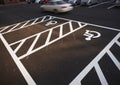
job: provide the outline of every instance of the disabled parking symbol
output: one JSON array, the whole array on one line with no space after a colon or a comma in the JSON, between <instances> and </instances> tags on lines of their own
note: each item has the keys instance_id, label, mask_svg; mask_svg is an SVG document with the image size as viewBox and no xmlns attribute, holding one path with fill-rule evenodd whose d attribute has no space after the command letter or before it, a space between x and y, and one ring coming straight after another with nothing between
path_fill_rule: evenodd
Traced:
<instances>
[{"instance_id":1,"label":"disabled parking symbol","mask_svg":"<svg viewBox=\"0 0 120 85\"><path fill-rule=\"evenodd\" d=\"M57 21L53 20L52 20L48 22L44 25L47 26L54 24L57 24Z\"/></svg>"},{"instance_id":2,"label":"disabled parking symbol","mask_svg":"<svg viewBox=\"0 0 120 85\"><path fill-rule=\"evenodd\" d=\"M98 38L102 35L100 33L96 31L86 30L86 32L82 35L86 36L85 40L89 41L93 38Z\"/></svg>"}]
</instances>

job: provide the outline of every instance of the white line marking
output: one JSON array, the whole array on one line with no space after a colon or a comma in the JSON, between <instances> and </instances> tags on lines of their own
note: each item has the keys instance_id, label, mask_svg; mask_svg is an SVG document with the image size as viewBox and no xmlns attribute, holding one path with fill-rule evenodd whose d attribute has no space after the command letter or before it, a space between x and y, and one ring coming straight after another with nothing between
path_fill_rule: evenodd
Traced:
<instances>
[{"instance_id":1,"label":"white line marking","mask_svg":"<svg viewBox=\"0 0 120 85\"><path fill-rule=\"evenodd\" d=\"M24 21L19 23L22 23L29 21L28 20ZM12 26L18 24L16 23L16 24L9 25L7 26ZM33 19L29 19L32 20L37 19L35 18ZM38 18L42 18L43 16L42 17L38 17ZM2 26L0 29L3 28ZM45 15L48 16L50 15ZM5 25L4 27L6 27Z\"/></svg>"},{"instance_id":2,"label":"white line marking","mask_svg":"<svg viewBox=\"0 0 120 85\"><path fill-rule=\"evenodd\" d=\"M70 21L69 24L70 27L70 31L73 31L72 21Z\"/></svg>"},{"instance_id":3,"label":"white line marking","mask_svg":"<svg viewBox=\"0 0 120 85\"><path fill-rule=\"evenodd\" d=\"M39 38L41 34L38 34L32 44L27 53L28 54L31 52Z\"/></svg>"},{"instance_id":4,"label":"white line marking","mask_svg":"<svg viewBox=\"0 0 120 85\"><path fill-rule=\"evenodd\" d=\"M111 52L109 49L107 52L110 57L119 70L120 72L120 63Z\"/></svg>"},{"instance_id":5,"label":"white line marking","mask_svg":"<svg viewBox=\"0 0 120 85\"><path fill-rule=\"evenodd\" d=\"M50 29L45 43L47 45L49 43L52 33L53 29Z\"/></svg>"},{"instance_id":6,"label":"white line marking","mask_svg":"<svg viewBox=\"0 0 120 85\"><path fill-rule=\"evenodd\" d=\"M38 48L33 50L34 51L29 52L29 54L25 54L25 55L19 57L19 59L22 59L31 54L45 47L46 45L45 43L44 45ZM51 28L41 32L36 34L29 37L25 38L26 40L30 38L38 35L49 31L49 30L54 29L62 25L58 25L56 26ZM65 23L61 24L63 25L69 23L67 22ZM20 40L18 41L16 41L18 42L22 41ZM15 42L15 43L16 43L16 42Z\"/></svg>"},{"instance_id":7,"label":"white line marking","mask_svg":"<svg viewBox=\"0 0 120 85\"><path fill-rule=\"evenodd\" d=\"M120 37L120 33L116 36L118 37L115 37L102 51L92 60L93 61L89 63L91 64L89 64L84 68L86 69L83 69L81 73L79 73L81 74L77 76L70 84L71 85L81 85L80 81L81 82L79 78L81 78L81 81L94 66L91 65L95 65L97 63L98 65L98 62L102 57L105 53L104 51L108 50L114 43L114 41ZM19 58L15 55L11 48L8 46L8 44L2 35L0 34L0 38L2 36L2 38L1 38L4 43L6 47L7 49L8 47L8 51L11 50L12 52L10 54L12 55L13 52L13 55L12 57L16 56L15 57L16 57L16 61L14 62L17 62L17 60L20 62L16 64L20 70L21 71L23 70L21 70L22 66L23 66L24 70L27 72L27 77L24 77L28 83L30 83L31 80L33 80L31 85L34 85L35 83L34 81L27 71L23 65L21 62L20 61L20 59L21 59L30 54L36 52L36 51L41 49L47 46L46 45L46 44L40 47L41 48L38 48L32 51L27 53L27 55L22 56ZM71 32L67 33L63 35L63 27L62 29L63 25L64 24L60 25L60 31L59 38L55 39L48 43L47 44L48 45L49 45L62 38L70 34L71 33L72 33L88 25L90 25L99 27L103 28L101 27L108 29L114 30L116 31L120 31L120 30L107 27L103 26L96 25L82 22L80 22L73 20L74 21L78 23L80 27L78 28L77 28ZM29 37L25 38L25 40L31 37L36 36L39 34L39 35L45 32L49 31L50 30L45 30L45 31L34 35ZM15 45L13 44L23 41L21 40L20 40L16 42L9 45ZM21 72L22 74L24 76L26 75L24 74L25 72ZM61 19L68 20L70 19L58 18ZM21 65L22 64L22 65L20 68L19 65L17 65L20 63ZM31 49L35 46L33 44L32 48L31 46L30 49ZM97 66L95 67L100 69L99 66ZM50 16L52 20L52 18L54 17ZM84 25L80 24L83 23L84 23ZM51 28L52 30L55 28ZM36 41L38 40L36 39L35 39ZM75 80L76 82L73 81ZM29 78L30 76L30 80Z\"/></svg>"},{"instance_id":8,"label":"white line marking","mask_svg":"<svg viewBox=\"0 0 120 85\"><path fill-rule=\"evenodd\" d=\"M47 16L44 16L42 20L41 21L41 22L46 21L52 19L54 18L51 16L49 16L49 19L45 20Z\"/></svg>"},{"instance_id":9,"label":"white line marking","mask_svg":"<svg viewBox=\"0 0 120 85\"><path fill-rule=\"evenodd\" d=\"M58 26L54 26L53 28L48 29L41 32L40 33L41 34L46 32L50 30L51 29L53 29L60 26L59 24ZM28 39L38 35L39 33L38 33L36 34L35 34L31 36L25 38L23 38L27 40ZM24 39L20 39L22 40L19 40L10 44L11 45L13 45L22 41ZM69 23L67 22L62 25Z\"/></svg>"},{"instance_id":10,"label":"white line marking","mask_svg":"<svg viewBox=\"0 0 120 85\"><path fill-rule=\"evenodd\" d=\"M120 42L118 41L116 41L116 43L120 48Z\"/></svg>"},{"instance_id":11,"label":"white line marking","mask_svg":"<svg viewBox=\"0 0 120 85\"><path fill-rule=\"evenodd\" d=\"M30 24L33 25L37 22L37 20L40 18L36 18L33 22L33 23Z\"/></svg>"},{"instance_id":12,"label":"white line marking","mask_svg":"<svg viewBox=\"0 0 120 85\"><path fill-rule=\"evenodd\" d=\"M105 29L113 30L116 31L120 31L120 29L113 28L104 26L94 24L83 22L80 23L85 23L89 25L99 27ZM70 22L70 19L63 18L54 16L56 18L65 20L69 20ZM75 20L71 20L75 22L81 22L76 20Z\"/></svg>"},{"instance_id":13,"label":"white line marking","mask_svg":"<svg viewBox=\"0 0 120 85\"><path fill-rule=\"evenodd\" d=\"M31 19L31 20L26 21L26 22L25 21L20 23L24 23L20 28L18 28L11 31L10 32L16 31L26 27L33 26L31 24L28 24L31 21L35 20L35 19ZM45 20L45 18L47 18L47 16L41 17L39 19L42 18L42 20L36 23L34 23L34 25L44 22L44 21L47 21L54 18L52 16L49 16L49 18ZM1 34L6 34L9 33L9 32L5 32ZM17 24L9 25L9 27ZM25 22L25 23L24 22ZM27 24L28 24L28 25Z\"/></svg>"},{"instance_id":14,"label":"white line marking","mask_svg":"<svg viewBox=\"0 0 120 85\"><path fill-rule=\"evenodd\" d=\"M21 42L14 51L16 53L24 43L26 40L25 39L21 41Z\"/></svg>"},{"instance_id":15,"label":"white line marking","mask_svg":"<svg viewBox=\"0 0 120 85\"><path fill-rule=\"evenodd\" d=\"M21 24L19 23L17 23L14 27L9 30L4 33L6 33L10 32L19 25Z\"/></svg>"},{"instance_id":16,"label":"white line marking","mask_svg":"<svg viewBox=\"0 0 120 85\"><path fill-rule=\"evenodd\" d=\"M88 23L88 25L99 27L105 29L113 30L116 31L120 31L120 29L117 29L109 27L99 25L93 24Z\"/></svg>"},{"instance_id":17,"label":"white line marking","mask_svg":"<svg viewBox=\"0 0 120 85\"><path fill-rule=\"evenodd\" d=\"M30 21L29 19L28 21L25 21L27 22L23 24L20 28L24 28L26 24L27 25Z\"/></svg>"},{"instance_id":18,"label":"white line marking","mask_svg":"<svg viewBox=\"0 0 120 85\"><path fill-rule=\"evenodd\" d=\"M0 31L1 32L5 30L11 26L7 26L1 30Z\"/></svg>"},{"instance_id":19,"label":"white line marking","mask_svg":"<svg viewBox=\"0 0 120 85\"><path fill-rule=\"evenodd\" d=\"M112 2L110 1L106 1L108 2L104 2L94 5L87 7L90 8L91 8L101 5Z\"/></svg>"},{"instance_id":20,"label":"white line marking","mask_svg":"<svg viewBox=\"0 0 120 85\"><path fill-rule=\"evenodd\" d=\"M115 40L116 42L118 38L119 40L120 34L119 32L114 38L102 51L89 63L77 76L69 85L80 85L81 80L83 79L94 66L95 65L98 63L101 58L105 55L106 51L107 51L112 47L115 42Z\"/></svg>"},{"instance_id":21,"label":"white line marking","mask_svg":"<svg viewBox=\"0 0 120 85\"><path fill-rule=\"evenodd\" d=\"M83 25L80 25L81 26L73 30L73 31L71 31L61 36L61 37L57 38L49 42L49 40L50 38L49 37L45 44L40 47L39 47L35 49L30 52L29 52L29 54L25 54L19 57L19 59L22 59L25 58L27 56L57 41L60 39L65 37L70 34L88 25L87 24L84 24L82 23ZM39 33L44 33L48 31L55 29L55 28L60 27L60 25L56 26L50 29L44 31ZM61 24L62 25L68 24L69 22L66 22L66 23ZM80 23L79 21L78 23ZM51 33L49 35L51 35ZM47 36L50 37L50 36ZM51 31L52 32L52 31ZM48 42L49 42L49 43Z\"/></svg>"},{"instance_id":22,"label":"white line marking","mask_svg":"<svg viewBox=\"0 0 120 85\"><path fill-rule=\"evenodd\" d=\"M13 51L9 46L7 42L2 35L3 34L0 34L0 38L7 49L15 63L16 63L17 66L20 71L28 84L29 85L36 85L35 81L34 81L26 69L18 58Z\"/></svg>"},{"instance_id":23,"label":"white line marking","mask_svg":"<svg viewBox=\"0 0 120 85\"><path fill-rule=\"evenodd\" d=\"M95 69L99 78L101 82L101 85L108 85L108 83L100 67L97 62L95 65Z\"/></svg>"},{"instance_id":24,"label":"white line marking","mask_svg":"<svg viewBox=\"0 0 120 85\"><path fill-rule=\"evenodd\" d=\"M59 36L60 38L63 34L63 25L60 26L60 31Z\"/></svg>"},{"instance_id":25,"label":"white line marking","mask_svg":"<svg viewBox=\"0 0 120 85\"><path fill-rule=\"evenodd\" d=\"M110 9L115 7L117 5L113 5L109 7L106 9Z\"/></svg>"}]
</instances>

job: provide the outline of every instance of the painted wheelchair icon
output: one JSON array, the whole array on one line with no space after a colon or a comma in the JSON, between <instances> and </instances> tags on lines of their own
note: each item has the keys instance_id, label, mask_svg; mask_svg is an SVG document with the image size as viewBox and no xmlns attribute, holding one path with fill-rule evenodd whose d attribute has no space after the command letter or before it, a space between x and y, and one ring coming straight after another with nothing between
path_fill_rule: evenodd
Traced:
<instances>
[{"instance_id":1,"label":"painted wheelchair icon","mask_svg":"<svg viewBox=\"0 0 120 85\"><path fill-rule=\"evenodd\" d=\"M100 33L96 31L86 30L86 32L82 35L86 36L85 40L89 41L93 38L97 38L101 36L101 34Z\"/></svg>"}]
</instances>

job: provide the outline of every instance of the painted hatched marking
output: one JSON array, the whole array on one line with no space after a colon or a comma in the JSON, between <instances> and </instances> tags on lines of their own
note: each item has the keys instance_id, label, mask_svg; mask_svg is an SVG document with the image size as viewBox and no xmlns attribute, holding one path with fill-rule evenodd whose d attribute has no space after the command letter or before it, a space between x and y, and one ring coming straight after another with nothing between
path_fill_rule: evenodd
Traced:
<instances>
[{"instance_id":1,"label":"painted hatched marking","mask_svg":"<svg viewBox=\"0 0 120 85\"><path fill-rule=\"evenodd\" d=\"M49 29L36 34L21 40L10 44L10 46L14 45L20 42L21 43L17 46L19 47L15 47L17 48L13 51L16 53L22 46L25 42L26 41L31 38L34 37L36 38L34 40L36 41L33 41L33 42L30 46L27 52L25 52L27 53L20 56L19 55L19 59L22 59L31 54L49 45L50 44L51 44L64 37L80 29L81 28L82 28L88 24L82 24L84 23L81 24L80 22L76 22L79 26L79 27L73 30L73 29L74 28L71 26L70 27L72 27L73 28L71 28L69 29L72 29L72 30L69 31L69 32L63 35L63 29L64 25L69 24L67 25L72 25L70 24L73 22L69 21L71 22L67 22L62 24ZM45 32L48 32L48 34L44 44L39 47L38 47L34 49L33 48L35 47L36 43L39 39L41 34L47 33ZM60 37L55 38L57 39L51 40L51 36L53 32L54 29L58 29L59 28L60 29L59 36Z\"/></svg>"},{"instance_id":2,"label":"painted hatched marking","mask_svg":"<svg viewBox=\"0 0 120 85\"><path fill-rule=\"evenodd\" d=\"M69 85L81 85L81 82L84 78L91 70L91 69L95 67L95 69L99 78L102 85L109 85L100 67L98 63L103 56L107 53L112 60L114 64L115 63L116 66L119 70L120 72L120 63L115 57L112 53L111 51L110 53L110 49L113 45L115 42L120 48L120 44L119 46L120 42L118 42L118 40L120 37L120 33L118 33L118 34L105 48L91 61L78 75Z\"/></svg>"},{"instance_id":3,"label":"painted hatched marking","mask_svg":"<svg viewBox=\"0 0 120 85\"><path fill-rule=\"evenodd\" d=\"M48 21L54 18L59 18L58 17L48 16L42 16L44 17L37 18L23 22L22 25L19 23L13 25L0 28L0 33L1 31L0 37L3 42L5 46L8 50L16 64L26 81L29 85L36 85L36 83L33 79L32 77L26 69L21 61L21 59L23 59L27 56L32 54L53 43L69 35L74 32L75 32L88 25L100 27L102 26L99 26L87 23L75 21L74 20L70 20L62 18L60 18L58 19L62 19L67 21L63 23L56 26L55 26L43 31L30 36L14 42L9 44L6 39L5 39L3 35L14 31L23 28L37 24L43 22ZM99 63L98 63L103 56L107 53L115 65L119 70L120 72L120 63L116 58L112 52L111 53L110 49L113 45L115 42L120 48L120 42L118 40L120 37L120 33L118 33L114 38L99 54L83 69L78 75L69 85L81 85L81 82L84 78L90 72L92 68L95 68L95 70L100 81L102 85L108 85L108 83L101 68L100 67ZM33 40L29 46L27 52L22 54L19 57L17 54L21 49L24 44L30 39L34 39ZM37 42L41 41L42 38L41 38L45 33L47 34L45 38L44 43L36 47ZM53 31L56 29L60 29L57 31L57 35L60 35L52 40ZM65 27L67 24L69 28L69 31L65 32L67 33L64 33ZM79 25L76 27L74 27L73 23ZM102 28L111 29L113 30L112 28L104 27ZM50 23L45 26L53 25L53 24ZM57 24L57 22L54 22L54 24ZM11 48L15 46L15 48L13 49ZM117 31L119 31L118 29Z\"/></svg>"},{"instance_id":4,"label":"painted hatched marking","mask_svg":"<svg viewBox=\"0 0 120 85\"><path fill-rule=\"evenodd\" d=\"M45 17L41 17L33 19L20 23L15 24L8 26L0 28L0 33L4 34L14 31L27 27L33 25L43 22L49 20L53 18L52 16L43 16Z\"/></svg>"}]
</instances>

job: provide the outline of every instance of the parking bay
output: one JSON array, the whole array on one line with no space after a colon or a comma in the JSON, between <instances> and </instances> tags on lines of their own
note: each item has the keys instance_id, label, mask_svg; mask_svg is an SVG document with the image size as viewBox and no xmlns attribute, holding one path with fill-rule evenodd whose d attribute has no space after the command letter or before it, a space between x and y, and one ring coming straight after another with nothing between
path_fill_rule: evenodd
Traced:
<instances>
[{"instance_id":1,"label":"parking bay","mask_svg":"<svg viewBox=\"0 0 120 85\"><path fill-rule=\"evenodd\" d=\"M53 16L53 18L43 22L29 26L25 27L22 29L3 34L3 36L7 42L8 42L10 47L17 56L17 57L31 76L36 84L49 85L67 85L71 83L76 76L86 68L102 51L104 49L108 46L113 47L109 45L108 44L114 41L111 41L117 36L118 36L117 40L120 44L119 38L120 36L119 31L112 29L106 29L105 27L94 25L90 25L90 24L72 20L65 19ZM94 73L95 80L90 82L92 83L95 82L99 83L103 82L99 80L98 75L97 73L96 75L96 71L93 67L89 72L92 71L92 76ZM86 81L87 77L84 77L81 81L81 82L86 84L89 81ZM103 61L100 61L101 57L96 64L98 64ZM119 56L115 58L119 61L120 60ZM13 36L11 36L16 34L16 33L20 35ZM114 65L113 68L118 69ZM120 49L118 44L117 46L119 50ZM104 55L107 51L102 55L104 58ZM115 78L118 79L118 75L117 77L113 77ZM119 75L119 71L115 71L118 72ZM116 73L115 75L112 76L116 76ZM18 47L18 45L19 46L19 50ZM115 49L117 48L112 48ZM114 62L109 62L112 63Z\"/></svg>"}]
</instances>

